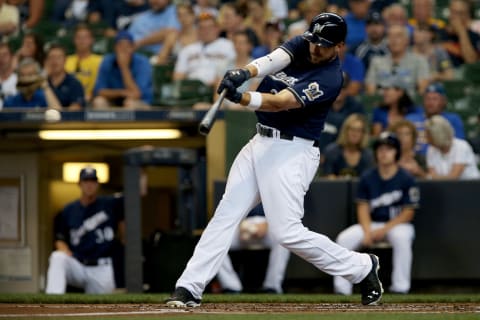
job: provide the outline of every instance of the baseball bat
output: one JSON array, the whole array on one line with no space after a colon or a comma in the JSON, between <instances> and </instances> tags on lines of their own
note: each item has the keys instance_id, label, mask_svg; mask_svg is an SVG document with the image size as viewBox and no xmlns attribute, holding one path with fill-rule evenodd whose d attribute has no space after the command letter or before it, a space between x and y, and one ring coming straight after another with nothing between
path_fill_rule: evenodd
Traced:
<instances>
[{"instance_id":1,"label":"baseball bat","mask_svg":"<svg viewBox=\"0 0 480 320\"><path fill-rule=\"evenodd\" d=\"M216 115L222 104L226 94L227 90L223 88L223 90L218 98L213 104L204 116L199 125L199 132L203 135L207 135L209 132L215 121Z\"/></svg>"}]
</instances>

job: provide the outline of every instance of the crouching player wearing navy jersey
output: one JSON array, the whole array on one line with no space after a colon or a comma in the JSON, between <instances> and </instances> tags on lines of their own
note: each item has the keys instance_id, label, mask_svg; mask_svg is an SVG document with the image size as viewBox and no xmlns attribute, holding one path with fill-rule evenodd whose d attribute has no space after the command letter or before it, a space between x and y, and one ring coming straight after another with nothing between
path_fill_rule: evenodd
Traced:
<instances>
[{"instance_id":1,"label":"crouching player wearing navy jersey","mask_svg":"<svg viewBox=\"0 0 480 320\"><path fill-rule=\"evenodd\" d=\"M361 287L362 303L366 305L376 304L381 300L383 290L378 275L379 260L376 256L352 251L340 246L325 236L311 231L301 224L304 213L304 197L318 168L320 158L319 141L327 114L342 88L343 78L338 53L345 40L347 29L344 18L332 13L322 13L313 18L308 29L303 35L292 38L270 53L251 62L243 68L227 71L217 91L226 90L226 98L255 111L258 120L257 133L242 149L235 159L228 176L225 192L183 273L177 281L175 291L167 301L167 305L173 307L195 307L200 305L202 295L206 285L216 274L225 258L239 224L252 208L262 201L269 228L273 238L282 246L309 262L319 269L333 276L341 276ZM240 92L236 89L251 77L264 77L256 91Z\"/></svg>"},{"instance_id":2,"label":"crouching player wearing navy jersey","mask_svg":"<svg viewBox=\"0 0 480 320\"><path fill-rule=\"evenodd\" d=\"M357 192L357 215L358 223L341 232L337 238L337 243L352 250L356 250L362 247L369 247L379 241L388 241L392 247L392 275L390 291L397 293L409 293L411 278L412 248L415 232L411 222L414 216L415 209L419 201L419 190L413 177L406 171L398 166L398 161L400 157L400 142L394 134L385 132L380 135L379 139L375 141L373 146L377 163L377 167L366 172L360 179ZM352 293L352 287L349 281L341 277L334 277L334 289L336 293L348 295Z\"/></svg>"},{"instance_id":3,"label":"crouching player wearing navy jersey","mask_svg":"<svg viewBox=\"0 0 480 320\"><path fill-rule=\"evenodd\" d=\"M111 255L112 247L118 231L119 237L124 233L123 210L123 199L115 196L103 197L98 196L99 185L96 170L90 166L82 169L80 173L79 186L81 190L81 198L67 205L55 219L54 231L55 237L55 251L50 255L46 290L47 294L64 294L68 285L84 289L86 293L98 294L103 293L111 293L115 288L114 273Z\"/></svg>"}]
</instances>

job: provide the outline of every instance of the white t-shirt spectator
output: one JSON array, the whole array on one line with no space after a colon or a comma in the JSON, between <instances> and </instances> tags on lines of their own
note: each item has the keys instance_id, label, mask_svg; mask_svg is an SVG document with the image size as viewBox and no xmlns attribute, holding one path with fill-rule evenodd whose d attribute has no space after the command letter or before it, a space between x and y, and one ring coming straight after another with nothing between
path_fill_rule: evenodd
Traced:
<instances>
[{"instance_id":1,"label":"white t-shirt spectator","mask_svg":"<svg viewBox=\"0 0 480 320\"><path fill-rule=\"evenodd\" d=\"M206 45L200 42L193 43L183 48L179 53L176 63L174 72L185 74L187 79L196 79L201 81L208 85L213 85L218 79L224 75L227 70L228 66L232 64L236 56L235 50L233 44L230 40L223 38L219 38L214 41Z\"/></svg>"},{"instance_id":2,"label":"white t-shirt spectator","mask_svg":"<svg viewBox=\"0 0 480 320\"><path fill-rule=\"evenodd\" d=\"M480 179L480 173L478 169L473 151L470 145L464 140L454 138L452 144L450 151L446 154L442 154L438 149L431 146L428 147L426 159L428 168L434 168L437 174L446 176L450 172L453 165L456 164L461 164L466 165L459 179L463 180L470 179Z\"/></svg>"},{"instance_id":3,"label":"white t-shirt spectator","mask_svg":"<svg viewBox=\"0 0 480 320\"><path fill-rule=\"evenodd\" d=\"M1 94L0 99L0 111L3 107L3 103L4 99L10 96L13 96L17 94L17 87L16 89L17 81L17 75L16 73L12 73L9 77L0 84L0 90Z\"/></svg>"}]
</instances>

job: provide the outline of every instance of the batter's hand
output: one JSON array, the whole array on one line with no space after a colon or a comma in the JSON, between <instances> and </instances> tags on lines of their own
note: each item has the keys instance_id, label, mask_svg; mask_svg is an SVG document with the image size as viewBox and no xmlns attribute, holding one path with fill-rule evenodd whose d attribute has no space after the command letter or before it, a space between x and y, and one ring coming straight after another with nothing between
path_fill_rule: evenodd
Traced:
<instances>
[{"instance_id":1,"label":"batter's hand","mask_svg":"<svg viewBox=\"0 0 480 320\"><path fill-rule=\"evenodd\" d=\"M219 90L221 87L222 91L225 89L227 90L225 97L229 100L235 103L239 103L241 101L242 95L236 88L232 83L230 80L224 78L221 83L219 87Z\"/></svg>"},{"instance_id":2,"label":"batter's hand","mask_svg":"<svg viewBox=\"0 0 480 320\"><path fill-rule=\"evenodd\" d=\"M235 70L230 70L226 72L220 85L218 89L217 88L217 93L220 94L223 90L225 88L224 83L224 81L229 81L231 84L235 89L239 87L247 80L251 77L251 75L249 71L245 69L233 69Z\"/></svg>"}]
</instances>

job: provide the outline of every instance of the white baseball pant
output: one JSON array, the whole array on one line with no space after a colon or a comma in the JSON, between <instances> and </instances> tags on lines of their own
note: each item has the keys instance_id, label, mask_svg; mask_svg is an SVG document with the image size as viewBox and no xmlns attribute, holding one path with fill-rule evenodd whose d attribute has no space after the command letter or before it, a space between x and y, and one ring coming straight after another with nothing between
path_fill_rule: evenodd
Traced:
<instances>
[{"instance_id":1,"label":"white baseball pant","mask_svg":"<svg viewBox=\"0 0 480 320\"><path fill-rule=\"evenodd\" d=\"M85 293L94 294L110 293L114 291L115 285L113 267L111 258L103 258L99 259L99 265L95 266L85 266L76 259L68 255L64 252L56 250L50 255L47 276L46 294L64 294L66 291L67 284L76 287L85 289Z\"/></svg>"},{"instance_id":2,"label":"white baseball pant","mask_svg":"<svg viewBox=\"0 0 480 320\"><path fill-rule=\"evenodd\" d=\"M368 254L353 252L340 246L325 236L311 231L304 227L301 220L304 214L304 197L319 165L320 153L318 148L313 147L313 141L297 138L291 141L278 138L263 137L257 134L245 145L237 156L230 171L224 195L196 247L192 257L177 282L175 287L183 287L190 291L194 297L200 299L207 283L216 275L228 252L234 235L241 221L255 205L262 201L272 237L282 246L311 263L319 269L331 275L342 276L354 283L361 282L371 270L372 263Z\"/></svg>"},{"instance_id":3,"label":"white baseball pant","mask_svg":"<svg viewBox=\"0 0 480 320\"><path fill-rule=\"evenodd\" d=\"M278 293L283 293L282 285L286 268L288 263L290 253L289 251L274 241L271 236L269 230L264 238L256 238L248 240L240 240L240 230L238 228L235 235L234 235L230 250L236 250L246 248L270 248L269 258L265 278L263 284L263 288L273 289ZM242 284L237 274L234 269L229 255L227 254L218 272L217 277L223 289L229 289L235 291L241 292L243 288Z\"/></svg>"},{"instance_id":4,"label":"white baseball pant","mask_svg":"<svg viewBox=\"0 0 480 320\"><path fill-rule=\"evenodd\" d=\"M390 291L400 293L406 293L410 290L411 278L412 252L412 245L415 235L414 226L409 223L395 225L386 235L386 241L392 245L392 270ZM355 224L346 229L339 234L336 241L340 245L351 250L357 250L361 248L364 235L363 229L360 224ZM334 279L334 292L341 294L348 295L352 294L352 286L350 282L342 277L336 276ZM371 222L371 230L382 228L386 224L381 222Z\"/></svg>"}]
</instances>

